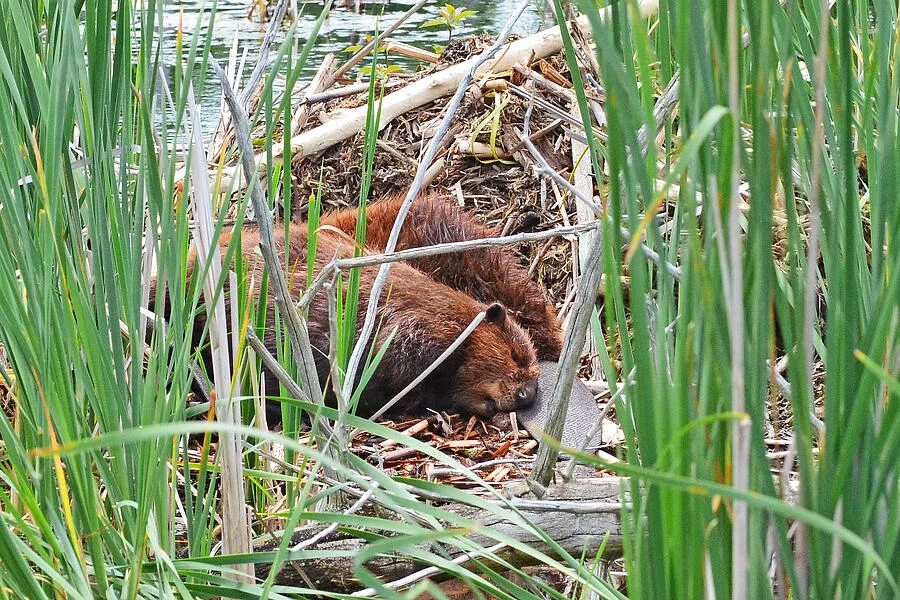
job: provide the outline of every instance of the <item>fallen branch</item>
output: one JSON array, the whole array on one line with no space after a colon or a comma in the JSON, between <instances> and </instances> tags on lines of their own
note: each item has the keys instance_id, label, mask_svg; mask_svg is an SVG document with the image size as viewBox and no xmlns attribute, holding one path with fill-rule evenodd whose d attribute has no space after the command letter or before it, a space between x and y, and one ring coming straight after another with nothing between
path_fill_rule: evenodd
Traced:
<instances>
[{"instance_id":1,"label":"fallen branch","mask_svg":"<svg viewBox=\"0 0 900 600\"><path fill-rule=\"evenodd\" d=\"M495 512L456 502L442 503L442 509L481 524L467 539L473 544L488 547L496 543L496 539L478 532L485 531L496 532L527 544L539 552L555 556L553 549L530 527L523 525L523 518L532 523L572 555L580 556L583 551L592 556L607 537L604 558L611 559L622 555L622 532L620 518L621 478L603 477L549 487L543 500L526 499L527 487L520 481L504 486L504 491L513 498L508 502L521 513L521 517L511 510L501 516ZM299 579L298 570L302 572L317 589L350 592L361 588L354 576L353 565L354 555L366 546L367 541L332 531L333 535L325 539L318 537L316 544L303 547L335 555L295 562L297 569L283 568L276 578L278 585L308 585ZM406 556L396 555L376 557L364 565L382 580L400 582L422 570L423 565ZM539 563L534 553L526 554L507 547L496 553L516 566L527 566ZM295 545L316 537L322 527L308 527L295 531L291 543ZM457 559L461 563L468 559L457 545L444 545L449 560ZM256 553L274 549L281 540L275 539L255 548ZM266 567L261 564L256 569L264 578ZM355 594L366 597L366 589ZM410 487L409 492L422 492ZM443 577L435 574L437 580Z\"/></svg>"},{"instance_id":2,"label":"fallen branch","mask_svg":"<svg viewBox=\"0 0 900 600\"><path fill-rule=\"evenodd\" d=\"M543 231L523 233L499 237L492 237L439 244L430 246L419 247L390 253L367 255L351 258L335 260L334 264L337 269L342 270L359 267L366 267L391 262L409 261L424 257L465 251L482 248L513 245L520 243L537 241L581 233L599 228L601 223L598 219L577 225L560 227Z\"/></svg>"},{"instance_id":3,"label":"fallen branch","mask_svg":"<svg viewBox=\"0 0 900 600\"><path fill-rule=\"evenodd\" d=\"M192 171L190 195L193 213L198 220L198 227L192 232L199 264L209 265L202 283L204 296L211 305L208 315L210 347L215 392L210 395L212 404L219 395L223 405L214 411L219 422L228 425L242 423L240 403L232 401L233 366L229 357L226 310L223 295L216 293L216 285L223 268L214 233L215 229L209 178L202 167L206 160L201 133L199 113L194 97L193 88L188 88L188 109L191 120L190 154ZM226 554L243 553L251 549L249 517L245 509L245 493L242 476L242 461L240 451L240 437L233 432L223 432L218 440L221 453L222 549ZM229 576L240 582L252 582L254 575L253 564L235 564L235 573Z\"/></svg>"}]
</instances>

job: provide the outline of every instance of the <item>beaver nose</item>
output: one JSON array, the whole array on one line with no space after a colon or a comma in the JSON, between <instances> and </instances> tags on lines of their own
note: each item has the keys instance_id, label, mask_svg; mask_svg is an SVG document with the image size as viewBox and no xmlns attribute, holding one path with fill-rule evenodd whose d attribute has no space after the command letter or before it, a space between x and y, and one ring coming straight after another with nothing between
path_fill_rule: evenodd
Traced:
<instances>
[{"instance_id":1,"label":"beaver nose","mask_svg":"<svg viewBox=\"0 0 900 600\"><path fill-rule=\"evenodd\" d=\"M516 391L515 396L516 403L518 408L529 408L536 402L538 395L538 383L536 379L528 382Z\"/></svg>"}]
</instances>

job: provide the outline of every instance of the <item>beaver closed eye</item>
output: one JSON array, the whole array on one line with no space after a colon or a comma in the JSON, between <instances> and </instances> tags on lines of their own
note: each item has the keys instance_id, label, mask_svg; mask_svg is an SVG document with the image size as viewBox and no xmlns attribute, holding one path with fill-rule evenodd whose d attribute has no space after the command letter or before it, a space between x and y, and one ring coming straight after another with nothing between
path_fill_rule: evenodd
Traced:
<instances>
[{"instance_id":1,"label":"beaver closed eye","mask_svg":"<svg viewBox=\"0 0 900 600\"><path fill-rule=\"evenodd\" d=\"M460 349L460 362L451 401L454 408L463 412L481 417L490 417L499 412L508 412L527 408L533 405L537 398L538 388L538 367L534 348L529 337L517 322L508 316L505 307L497 302L487 308L484 321L473 331L471 336Z\"/></svg>"},{"instance_id":2,"label":"beaver closed eye","mask_svg":"<svg viewBox=\"0 0 900 600\"><path fill-rule=\"evenodd\" d=\"M524 410L533 406L538 398L538 382L536 378L527 381L514 391L511 396L501 397L486 396L478 402L463 403L460 408L469 413L488 419L498 413Z\"/></svg>"}]
</instances>

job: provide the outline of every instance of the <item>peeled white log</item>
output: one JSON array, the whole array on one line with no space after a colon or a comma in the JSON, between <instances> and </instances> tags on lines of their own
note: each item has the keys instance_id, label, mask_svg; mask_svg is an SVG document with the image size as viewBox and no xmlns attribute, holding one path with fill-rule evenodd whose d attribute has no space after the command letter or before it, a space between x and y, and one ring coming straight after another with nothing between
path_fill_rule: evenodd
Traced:
<instances>
[{"instance_id":1,"label":"peeled white log","mask_svg":"<svg viewBox=\"0 0 900 600\"><path fill-rule=\"evenodd\" d=\"M382 102L380 125L382 129L395 118L455 91L463 78L477 61L479 57L473 57L410 84L384 97ZM298 158L319 153L342 141L352 137L364 129L366 120L366 105L339 112L325 124L294 136L290 141L292 153ZM534 59L547 57L563 50L559 26L555 26L508 44L495 59L488 61L478 70L477 74L508 70L518 62L529 62ZM658 0L641 0L640 5L641 14L645 16L655 14L658 9ZM264 151L254 157L258 172L264 172L267 156ZM230 178L237 174L237 169L231 167L223 178L222 189L228 189ZM277 161L283 156L283 144L273 148L272 160ZM579 27L590 29L590 25L586 15L578 19ZM607 7L600 11L601 18L608 18L611 9Z\"/></svg>"}]
</instances>

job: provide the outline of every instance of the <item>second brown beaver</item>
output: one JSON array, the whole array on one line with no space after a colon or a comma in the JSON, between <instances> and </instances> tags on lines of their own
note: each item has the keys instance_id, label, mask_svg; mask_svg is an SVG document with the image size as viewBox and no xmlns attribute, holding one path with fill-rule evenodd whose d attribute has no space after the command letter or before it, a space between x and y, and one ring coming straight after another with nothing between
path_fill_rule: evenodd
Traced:
<instances>
[{"instance_id":1,"label":"second brown beaver","mask_svg":"<svg viewBox=\"0 0 900 600\"><path fill-rule=\"evenodd\" d=\"M358 413L370 415L406 386L446 350L480 311L487 316L463 345L392 410L397 413L426 408L457 410L482 417L529 407L538 399L537 359L557 360L563 335L552 306L544 298L542 290L509 248L489 248L417 259L410 264L394 263L379 305L377 334L366 350L368 356L394 334L382 361L366 385ZM399 240L398 249L410 248L493 236L497 233L441 195L428 194L415 200ZM336 256L344 258L353 256L354 240L346 234L354 232L359 212L355 209L322 215L314 266L317 273ZM276 226L277 251L283 264L289 264L288 279L294 301L303 294L307 275L307 223L291 223L286 259L283 223ZM320 386L330 391L328 300L324 292L316 294L309 308L308 324ZM403 199L394 196L371 204L366 209L367 251L383 250ZM258 250L259 234L255 226L247 225L237 233L223 234L218 242L223 254L237 236L248 268L243 273L256 282L253 288L257 295L264 265ZM362 268L356 324L360 329L378 267ZM267 322L262 336L269 351L276 353L274 297L267 298ZM201 310L194 324L196 345L205 326L206 312ZM267 396L278 394L274 376L268 375ZM225 287L226 308L231 297ZM280 410L271 410L270 415L279 416Z\"/></svg>"},{"instance_id":2,"label":"second brown beaver","mask_svg":"<svg viewBox=\"0 0 900 600\"><path fill-rule=\"evenodd\" d=\"M481 311L486 315L467 340L393 409L400 412L426 408L455 410L482 417L530 407L537 399L537 360L531 339L500 303L484 303L442 284L407 264L397 262L392 268L377 311L377 332L366 350L367 356L391 339L382 360L366 385L358 411L362 415L371 414L408 385L448 348ZM275 235L278 256L289 265L288 282L295 302L302 294L306 283L308 237L305 224L290 225L290 241L285 245L283 225L276 226ZM308 326L320 384L325 388L331 372L329 360L329 312L327 295L321 291L314 296L309 307ZM325 227L319 231L314 265L317 273L335 257L347 258L353 256L354 240L341 232ZM256 226L247 225L240 232L242 254L247 265L246 277L254 279L257 291L265 263L258 251L259 235ZM356 333L361 328L373 283L378 271L378 266L361 269ZM267 324L262 339L274 355L276 349L274 296L270 294L267 300ZM234 239L234 234L223 234L218 242L223 254ZM206 314L201 310L194 324L198 332L203 330ZM230 294L225 286L226 314L230 314ZM271 374L267 379L274 384L266 391L271 395L278 393Z\"/></svg>"},{"instance_id":3,"label":"second brown beaver","mask_svg":"<svg viewBox=\"0 0 900 600\"><path fill-rule=\"evenodd\" d=\"M563 335L554 307L547 301L541 288L529 275L528 271L519 261L514 251L507 247L487 247L414 259L409 264L441 283L486 303L497 301L503 303L513 317L528 333L535 347L539 360L558 360L562 349ZM461 208L446 194L427 193L415 199L401 229L396 249L401 250L499 236L499 231L482 223L471 213ZM383 252L403 201L402 197L393 195L366 206L366 248ZM322 215L321 223L333 226L349 235L354 235L359 209L353 208Z\"/></svg>"}]
</instances>

